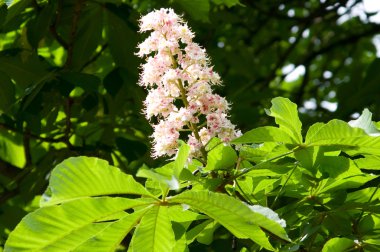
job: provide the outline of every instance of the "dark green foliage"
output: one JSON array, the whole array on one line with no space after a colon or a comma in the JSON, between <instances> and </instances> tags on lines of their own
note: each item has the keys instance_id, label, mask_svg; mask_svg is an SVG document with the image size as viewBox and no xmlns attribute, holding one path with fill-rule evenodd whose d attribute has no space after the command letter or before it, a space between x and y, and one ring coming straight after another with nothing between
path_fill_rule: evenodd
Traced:
<instances>
[{"instance_id":1,"label":"dark green foliage","mask_svg":"<svg viewBox=\"0 0 380 252\"><path fill-rule=\"evenodd\" d=\"M175 0L169 1L147 0L32 0L0 1L0 246L4 245L9 233L24 216L38 207L38 202L47 185L52 167L69 157L82 155L99 157L133 175L144 162L150 167L161 166L165 160L151 160L150 155L150 139L151 129L141 111L145 93L137 84L140 60L134 55L136 46L143 37L137 33L139 17L154 8L171 7L184 16L197 35L195 40L205 47L224 83L219 92L232 102L232 120L244 132L249 131L239 140L242 145L238 158L229 146L209 153L211 162L206 169L220 175L206 181L187 172L181 172L181 180L200 181L206 189L231 191L231 183L220 183L236 161L247 167L259 164L263 169L249 171L239 178L237 193L241 189L251 192L239 196L250 202L271 206L288 222L288 234L297 244L288 245L295 251L300 247L319 250L328 239L325 251L335 251L334 246L350 246L358 233L369 251L379 251L376 230L379 224L377 184L379 143L364 133L368 130L377 130L378 122L363 126L364 131L351 128L344 122L332 118L349 121L352 114L369 107L375 121L380 117L378 74L380 65L372 39L380 30L380 25L355 17L343 22L340 9L350 1L334 1L196 0ZM209 243L211 234L218 238L213 243L216 249L231 244L231 236L217 224L206 219L207 223L200 221L188 229L181 224L178 229L193 230L193 248L205 249L200 243ZM294 116L298 110L293 104L284 103L287 107L273 107L269 115L275 118L280 127L273 127L274 123L264 110L275 96L288 97L298 105L303 128ZM305 67L305 74L291 81L287 80L283 67L290 65ZM338 110L331 112L321 106L323 101L338 102ZM303 108L304 102L315 99L316 109ZM325 138L332 130L336 133L335 142ZM284 154L286 157L266 163L261 162ZM309 145L288 155L301 144ZM354 1L348 9L359 5L362 1ZM254 250L254 243L248 242L247 248ZM217 151L230 159L218 158ZM156 188L153 182L147 182L147 187ZM176 164L175 168L177 176L181 165ZM201 164L194 164L191 171Z\"/></svg>"}]
</instances>

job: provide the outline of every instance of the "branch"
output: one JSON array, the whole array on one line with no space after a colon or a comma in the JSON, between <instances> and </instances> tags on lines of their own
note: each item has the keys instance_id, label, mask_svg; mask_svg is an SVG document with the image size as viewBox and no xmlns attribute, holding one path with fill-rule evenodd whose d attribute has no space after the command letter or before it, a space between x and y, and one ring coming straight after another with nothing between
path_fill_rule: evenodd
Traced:
<instances>
[{"instance_id":1,"label":"branch","mask_svg":"<svg viewBox=\"0 0 380 252\"><path fill-rule=\"evenodd\" d=\"M65 128L64 137L64 141L69 149L72 149L73 147L71 143L70 142L71 126L72 128L71 119L71 108L73 103L73 99L69 97L67 100L66 107L65 106L66 119L65 124L66 124Z\"/></svg>"},{"instance_id":2,"label":"branch","mask_svg":"<svg viewBox=\"0 0 380 252\"><path fill-rule=\"evenodd\" d=\"M36 135L30 132L26 132L19 130L4 123L0 123L0 129L10 130L10 131L23 135L27 134L28 136L28 137L45 142L53 143L64 142L66 138L62 137L57 138L49 137L42 137L38 135Z\"/></svg>"},{"instance_id":3,"label":"branch","mask_svg":"<svg viewBox=\"0 0 380 252\"><path fill-rule=\"evenodd\" d=\"M380 32L380 25L378 24L374 24L371 28L367 30L360 33L352 34L352 35L339 40L337 40L322 48L309 54L303 61L304 62L309 62L319 55L324 54L338 47L344 46L345 45L354 43L363 38L369 36L374 35Z\"/></svg>"},{"instance_id":4,"label":"branch","mask_svg":"<svg viewBox=\"0 0 380 252\"><path fill-rule=\"evenodd\" d=\"M30 151L30 129L26 129L26 131L24 135L23 136L23 143L25 158L26 162L26 166L30 166L32 163L32 157Z\"/></svg>"},{"instance_id":5,"label":"branch","mask_svg":"<svg viewBox=\"0 0 380 252\"><path fill-rule=\"evenodd\" d=\"M89 60L81 67L80 72L85 68L96 61L101 55L108 47L108 44L107 43L101 46L101 50L97 53Z\"/></svg>"},{"instance_id":6,"label":"branch","mask_svg":"<svg viewBox=\"0 0 380 252\"><path fill-rule=\"evenodd\" d=\"M50 32L55 39L56 39L58 43L62 45L63 48L68 49L68 43L58 34L57 30L57 26L60 21L61 17L62 1L63 0L58 0L56 14L55 19L52 23L49 28Z\"/></svg>"},{"instance_id":7,"label":"branch","mask_svg":"<svg viewBox=\"0 0 380 252\"><path fill-rule=\"evenodd\" d=\"M306 23L302 29L298 32L296 39L286 50L282 55L280 55L277 61L275 66L269 74L267 78L266 77L266 82L269 84L274 77L275 79L276 73L276 71L282 66L283 66L286 61L301 39L302 37L303 32L309 27L309 23Z\"/></svg>"},{"instance_id":8,"label":"branch","mask_svg":"<svg viewBox=\"0 0 380 252\"><path fill-rule=\"evenodd\" d=\"M71 66L72 62L73 53L75 38L77 33L78 25L79 20L83 5L85 1L86 0L77 0L74 7L74 12L72 22L70 33L70 38L68 43L67 52L67 58L65 63L65 67L68 68Z\"/></svg>"},{"instance_id":9,"label":"branch","mask_svg":"<svg viewBox=\"0 0 380 252\"><path fill-rule=\"evenodd\" d=\"M19 176L19 175L22 170L19 168L1 159L0 160L0 174L9 178L11 178L11 179L16 177Z\"/></svg>"}]
</instances>

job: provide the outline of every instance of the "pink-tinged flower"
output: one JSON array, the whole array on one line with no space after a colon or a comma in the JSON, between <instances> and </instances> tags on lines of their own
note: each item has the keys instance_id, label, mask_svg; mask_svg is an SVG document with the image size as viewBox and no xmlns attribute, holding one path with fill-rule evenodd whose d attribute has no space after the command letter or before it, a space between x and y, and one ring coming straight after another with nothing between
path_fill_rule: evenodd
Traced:
<instances>
[{"instance_id":1,"label":"pink-tinged flower","mask_svg":"<svg viewBox=\"0 0 380 252\"><path fill-rule=\"evenodd\" d=\"M157 157L165 155L171 156L176 154L178 146L178 142L179 134L178 128L173 127L173 126L170 122L166 121L162 121L158 124L153 126L154 130L154 132L152 136L154 140L153 153L153 157Z\"/></svg>"},{"instance_id":2,"label":"pink-tinged flower","mask_svg":"<svg viewBox=\"0 0 380 252\"><path fill-rule=\"evenodd\" d=\"M145 114L147 119L148 119L154 116L158 116L167 117L172 111L177 110L173 103L174 99L165 95L165 92L161 89L163 88L158 88L156 89L152 89L148 94L144 103L145 107Z\"/></svg>"},{"instance_id":3,"label":"pink-tinged flower","mask_svg":"<svg viewBox=\"0 0 380 252\"><path fill-rule=\"evenodd\" d=\"M172 156L176 154L178 147L179 132L189 132L187 142L190 146L192 156L197 157L204 155L205 147L212 137L219 137L223 142L228 142L240 134L228 118L229 104L224 98L212 92L212 86L221 84L219 75L213 71L213 67L209 65L210 61L204 49L192 40L194 35L183 20L170 9L160 9L143 16L140 21L140 32L153 30L149 37L137 46L139 50L136 54L140 57L146 57L146 63L142 65L142 72L140 76L139 84L148 90L148 94L144 103L145 107L145 114L147 118L156 117L158 123L154 125L153 142L153 156L157 157L165 155Z\"/></svg>"}]
</instances>

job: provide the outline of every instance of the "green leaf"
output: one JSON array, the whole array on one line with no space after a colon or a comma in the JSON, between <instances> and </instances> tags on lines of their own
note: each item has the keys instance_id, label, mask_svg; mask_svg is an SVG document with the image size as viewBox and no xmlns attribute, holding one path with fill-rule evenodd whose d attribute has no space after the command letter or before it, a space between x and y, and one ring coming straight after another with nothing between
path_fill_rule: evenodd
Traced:
<instances>
[{"instance_id":1,"label":"green leaf","mask_svg":"<svg viewBox=\"0 0 380 252\"><path fill-rule=\"evenodd\" d=\"M206 214L217 221L238 238L249 238L261 246L265 247L266 249L273 250L273 248L269 242L264 232L258 227L261 227L270 232L285 240L288 240L285 230L276 222L267 218L263 215L252 211L249 207L240 201L227 195L205 191L187 191L178 195L168 199L169 202L185 204Z\"/></svg>"},{"instance_id":2,"label":"green leaf","mask_svg":"<svg viewBox=\"0 0 380 252\"><path fill-rule=\"evenodd\" d=\"M49 30L50 22L55 12L56 6L56 5L52 3L53 4L48 4L43 7L42 9L34 19L30 20L27 26L27 34L28 40L32 47L34 48L38 48L38 45L40 41L45 35Z\"/></svg>"},{"instance_id":3,"label":"green leaf","mask_svg":"<svg viewBox=\"0 0 380 252\"><path fill-rule=\"evenodd\" d=\"M207 159L207 164L205 168L205 170L212 170L227 169L231 169L235 164L238 158L236 152L232 147L228 145L226 146L222 143L221 143L208 152Z\"/></svg>"},{"instance_id":4,"label":"green leaf","mask_svg":"<svg viewBox=\"0 0 380 252\"><path fill-rule=\"evenodd\" d=\"M47 74L47 71L45 69L46 66L39 60L37 56L33 54L26 59L21 59L21 56L0 56L0 69L16 82L16 85L24 90L21 91L29 92L26 90L32 83L37 82L44 78Z\"/></svg>"},{"instance_id":5,"label":"green leaf","mask_svg":"<svg viewBox=\"0 0 380 252\"><path fill-rule=\"evenodd\" d=\"M324 193L332 191L336 191L340 189L356 188L375 178L374 176L367 174L361 172L355 165L353 161L347 158L340 156L334 157L330 157L326 156L322 158L318 161L319 170L324 174L329 174L328 178L324 179L318 183L318 187L315 191L316 194L320 193Z\"/></svg>"},{"instance_id":6,"label":"green leaf","mask_svg":"<svg viewBox=\"0 0 380 252\"><path fill-rule=\"evenodd\" d=\"M128 215L119 219L113 222L109 222L109 225L106 225L103 229L98 232L74 250L78 252L97 251L115 251L116 247L120 244L122 240L139 222L144 215L150 208L148 207Z\"/></svg>"},{"instance_id":7,"label":"green leaf","mask_svg":"<svg viewBox=\"0 0 380 252\"><path fill-rule=\"evenodd\" d=\"M21 221L10 235L5 245L5 251L72 251L83 243L92 238L107 227L113 222L121 217L129 216L123 211L136 207L152 204L152 202L128 199L124 198L96 197L98 198L83 198L79 200L67 202L60 205L50 206L41 208L28 215Z\"/></svg>"},{"instance_id":8,"label":"green leaf","mask_svg":"<svg viewBox=\"0 0 380 252\"><path fill-rule=\"evenodd\" d=\"M12 105L14 105L16 101L15 96L15 86L12 82L12 81L8 76L7 74L1 71L0 72L0 91L1 89L0 96L0 112L9 112L8 110L10 109Z\"/></svg>"},{"instance_id":9,"label":"green leaf","mask_svg":"<svg viewBox=\"0 0 380 252\"><path fill-rule=\"evenodd\" d=\"M320 147L316 146L312 147L306 148L305 149L301 149L295 152L294 154L296 158L300 163L302 167L306 168L309 170L314 170L315 166L318 166L318 160L323 156L323 152L322 152Z\"/></svg>"},{"instance_id":10,"label":"green leaf","mask_svg":"<svg viewBox=\"0 0 380 252\"><path fill-rule=\"evenodd\" d=\"M322 250L322 252L337 252L337 251L341 252L346 251L352 251L356 244L353 240L346 238L342 237L344 238L333 238L328 241L324 246Z\"/></svg>"},{"instance_id":11,"label":"green leaf","mask_svg":"<svg viewBox=\"0 0 380 252\"><path fill-rule=\"evenodd\" d=\"M252 143L272 142L281 143L290 143L290 144L294 143L294 141L283 129L271 126L264 126L266 127L262 127L256 128L245 133L240 137L233 140L231 143L235 144Z\"/></svg>"},{"instance_id":12,"label":"green leaf","mask_svg":"<svg viewBox=\"0 0 380 252\"><path fill-rule=\"evenodd\" d=\"M188 244L192 243L197 237L201 235L202 231L206 228L214 225L215 224L216 224L214 220L210 219L212 220L207 220L199 224L192 228L188 231L186 233L186 239ZM202 242L202 237L201 240ZM202 243L201 241L200 243ZM203 244L205 244L204 242Z\"/></svg>"},{"instance_id":13,"label":"green leaf","mask_svg":"<svg viewBox=\"0 0 380 252\"><path fill-rule=\"evenodd\" d=\"M12 4L8 9L8 12L4 25L5 26L12 23L21 13L25 11L26 8L30 5L31 5L32 0L22 0Z\"/></svg>"},{"instance_id":14,"label":"green leaf","mask_svg":"<svg viewBox=\"0 0 380 252\"><path fill-rule=\"evenodd\" d=\"M22 168L25 166L26 162L24 151L23 143L22 141L22 137L14 134L8 133L8 131L0 130L0 158L5 161L17 167Z\"/></svg>"},{"instance_id":15,"label":"green leaf","mask_svg":"<svg viewBox=\"0 0 380 252\"><path fill-rule=\"evenodd\" d=\"M367 154L380 154L380 137L373 137L366 134L363 129L357 128L353 128L349 126L346 122L340 120L334 119L327 123L328 124L317 123L311 126L308 131L306 137L305 144L308 146L332 146L342 150L355 150L355 153Z\"/></svg>"},{"instance_id":16,"label":"green leaf","mask_svg":"<svg viewBox=\"0 0 380 252\"><path fill-rule=\"evenodd\" d=\"M189 210L184 207L179 205L176 205L169 208L168 209L168 213L171 220L171 221L180 222L178 223L185 222L191 222L195 220L207 219L209 218L205 215L200 214Z\"/></svg>"},{"instance_id":17,"label":"green leaf","mask_svg":"<svg viewBox=\"0 0 380 252\"><path fill-rule=\"evenodd\" d=\"M136 33L128 24L127 21L122 18L126 14L121 9L116 6L112 5L106 5L107 9L106 16L107 20L106 27L106 33L108 40L111 54L115 62L118 66L123 67L130 69L136 69L138 66L137 58L134 54L136 45L138 44Z\"/></svg>"},{"instance_id":18,"label":"green leaf","mask_svg":"<svg viewBox=\"0 0 380 252\"><path fill-rule=\"evenodd\" d=\"M177 3L180 4L183 9L190 14L192 18L196 20L207 21L210 19L208 18L210 7L209 0L176 0Z\"/></svg>"},{"instance_id":19,"label":"green leaf","mask_svg":"<svg viewBox=\"0 0 380 252\"><path fill-rule=\"evenodd\" d=\"M371 156L366 157L353 160L359 169L376 170L380 170L380 157L371 155Z\"/></svg>"},{"instance_id":20,"label":"green leaf","mask_svg":"<svg viewBox=\"0 0 380 252\"><path fill-rule=\"evenodd\" d=\"M286 98L280 97L272 99L272 106L268 112L268 115L274 117L276 122L282 130L286 132L293 139L294 143L302 143L302 137L301 132L302 128L302 124L298 116L297 105Z\"/></svg>"},{"instance_id":21,"label":"green leaf","mask_svg":"<svg viewBox=\"0 0 380 252\"><path fill-rule=\"evenodd\" d=\"M346 202L364 203L367 204L373 201L378 202L376 201L380 200L380 191L378 191L376 187L370 187L364 189L358 190L354 192L352 192L347 195Z\"/></svg>"},{"instance_id":22,"label":"green leaf","mask_svg":"<svg viewBox=\"0 0 380 252\"><path fill-rule=\"evenodd\" d=\"M221 225L215 221L212 221L206 225L196 237L197 241L202 244L209 245L213 242L214 237L214 233L216 229Z\"/></svg>"},{"instance_id":23,"label":"green leaf","mask_svg":"<svg viewBox=\"0 0 380 252\"><path fill-rule=\"evenodd\" d=\"M177 190L181 187L180 186L178 179L173 175L164 174L157 172L160 170L158 169L165 170L167 169L159 168L154 169L156 170L150 169L148 169L144 167L144 168L139 169L136 175L136 176L150 179L154 181L158 182L161 188L162 192L165 192L168 188L172 190Z\"/></svg>"},{"instance_id":24,"label":"green leaf","mask_svg":"<svg viewBox=\"0 0 380 252\"><path fill-rule=\"evenodd\" d=\"M177 178L179 178L182 171L186 164L190 151L190 146L184 143L182 143L177 154L176 161L175 159L174 166L174 170L173 175Z\"/></svg>"},{"instance_id":25,"label":"green leaf","mask_svg":"<svg viewBox=\"0 0 380 252\"><path fill-rule=\"evenodd\" d=\"M74 157L67 159L58 165L57 165L52 172L48 187L47 194L51 193L51 197L46 200L41 202L41 205L49 205L58 204L67 201L89 196L96 196L118 194L127 194L142 195L152 197L152 195L140 184L136 182L132 176L124 173L117 168L109 165L107 161L92 157Z\"/></svg>"},{"instance_id":26,"label":"green leaf","mask_svg":"<svg viewBox=\"0 0 380 252\"><path fill-rule=\"evenodd\" d=\"M90 74L75 72L65 72L59 76L59 78L64 80L70 84L74 87L80 87L84 90L88 92L98 92L99 86L101 82L101 80L96 76Z\"/></svg>"},{"instance_id":27,"label":"green leaf","mask_svg":"<svg viewBox=\"0 0 380 252\"><path fill-rule=\"evenodd\" d=\"M174 234L170 220L168 214L168 206L154 206L144 215L136 229L133 236L131 244L132 248L132 251L139 251L166 252L171 251L175 243L175 239Z\"/></svg>"},{"instance_id":28,"label":"green leaf","mask_svg":"<svg viewBox=\"0 0 380 252\"><path fill-rule=\"evenodd\" d=\"M4 2L4 1L5 0L0 0L0 26L1 28L4 22L5 22L8 10L7 6ZM1 2L3 1L3 3Z\"/></svg>"},{"instance_id":29,"label":"green leaf","mask_svg":"<svg viewBox=\"0 0 380 252\"><path fill-rule=\"evenodd\" d=\"M103 20L103 9L100 5L99 7L91 9L86 15L82 15L80 20L80 24L77 35L76 40L74 44L72 58L72 65L74 69L80 69L91 57L94 53L101 41L102 36Z\"/></svg>"}]
</instances>

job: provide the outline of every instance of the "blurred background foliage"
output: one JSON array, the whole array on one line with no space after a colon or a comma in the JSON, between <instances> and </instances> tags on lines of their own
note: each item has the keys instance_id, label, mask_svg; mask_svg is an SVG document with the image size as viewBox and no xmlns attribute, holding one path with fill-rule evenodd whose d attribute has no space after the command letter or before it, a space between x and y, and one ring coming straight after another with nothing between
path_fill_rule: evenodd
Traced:
<instances>
[{"instance_id":1,"label":"blurred background foliage","mask_svg":"<svg viewBox=\"0 0 380 252\"><path fill-rule=\"evenodd\" d=\"M305 130L313 122L339 118L345 120L357 117L365 106L373 112L375 119L380 117L380 106L376 105L380 97L380 61L377 57L376 41L380 41L380 25L375 18L378 13L365 9L362 0L239 0L31 0L9 1L0 0L0 245L4 243L8 234L26 213L36 208L41 194L47 186L47 178L52 167L67 157L82 155L101 157L133 175L143 162L153 167L164 161L150 159L150 139L151 129L141 112L145 91L137 85L140 60L135 56L136 46L146 36L137 33L139 17L155 8L171 7L183 15L196 34L196 41L205 47L224 83L218 91L232 103L231 119L243 132L257 126L270 124L263 108L270 107L270 99L277 96L288 97L298 104Z\"/></svg>"}]
</instances>

